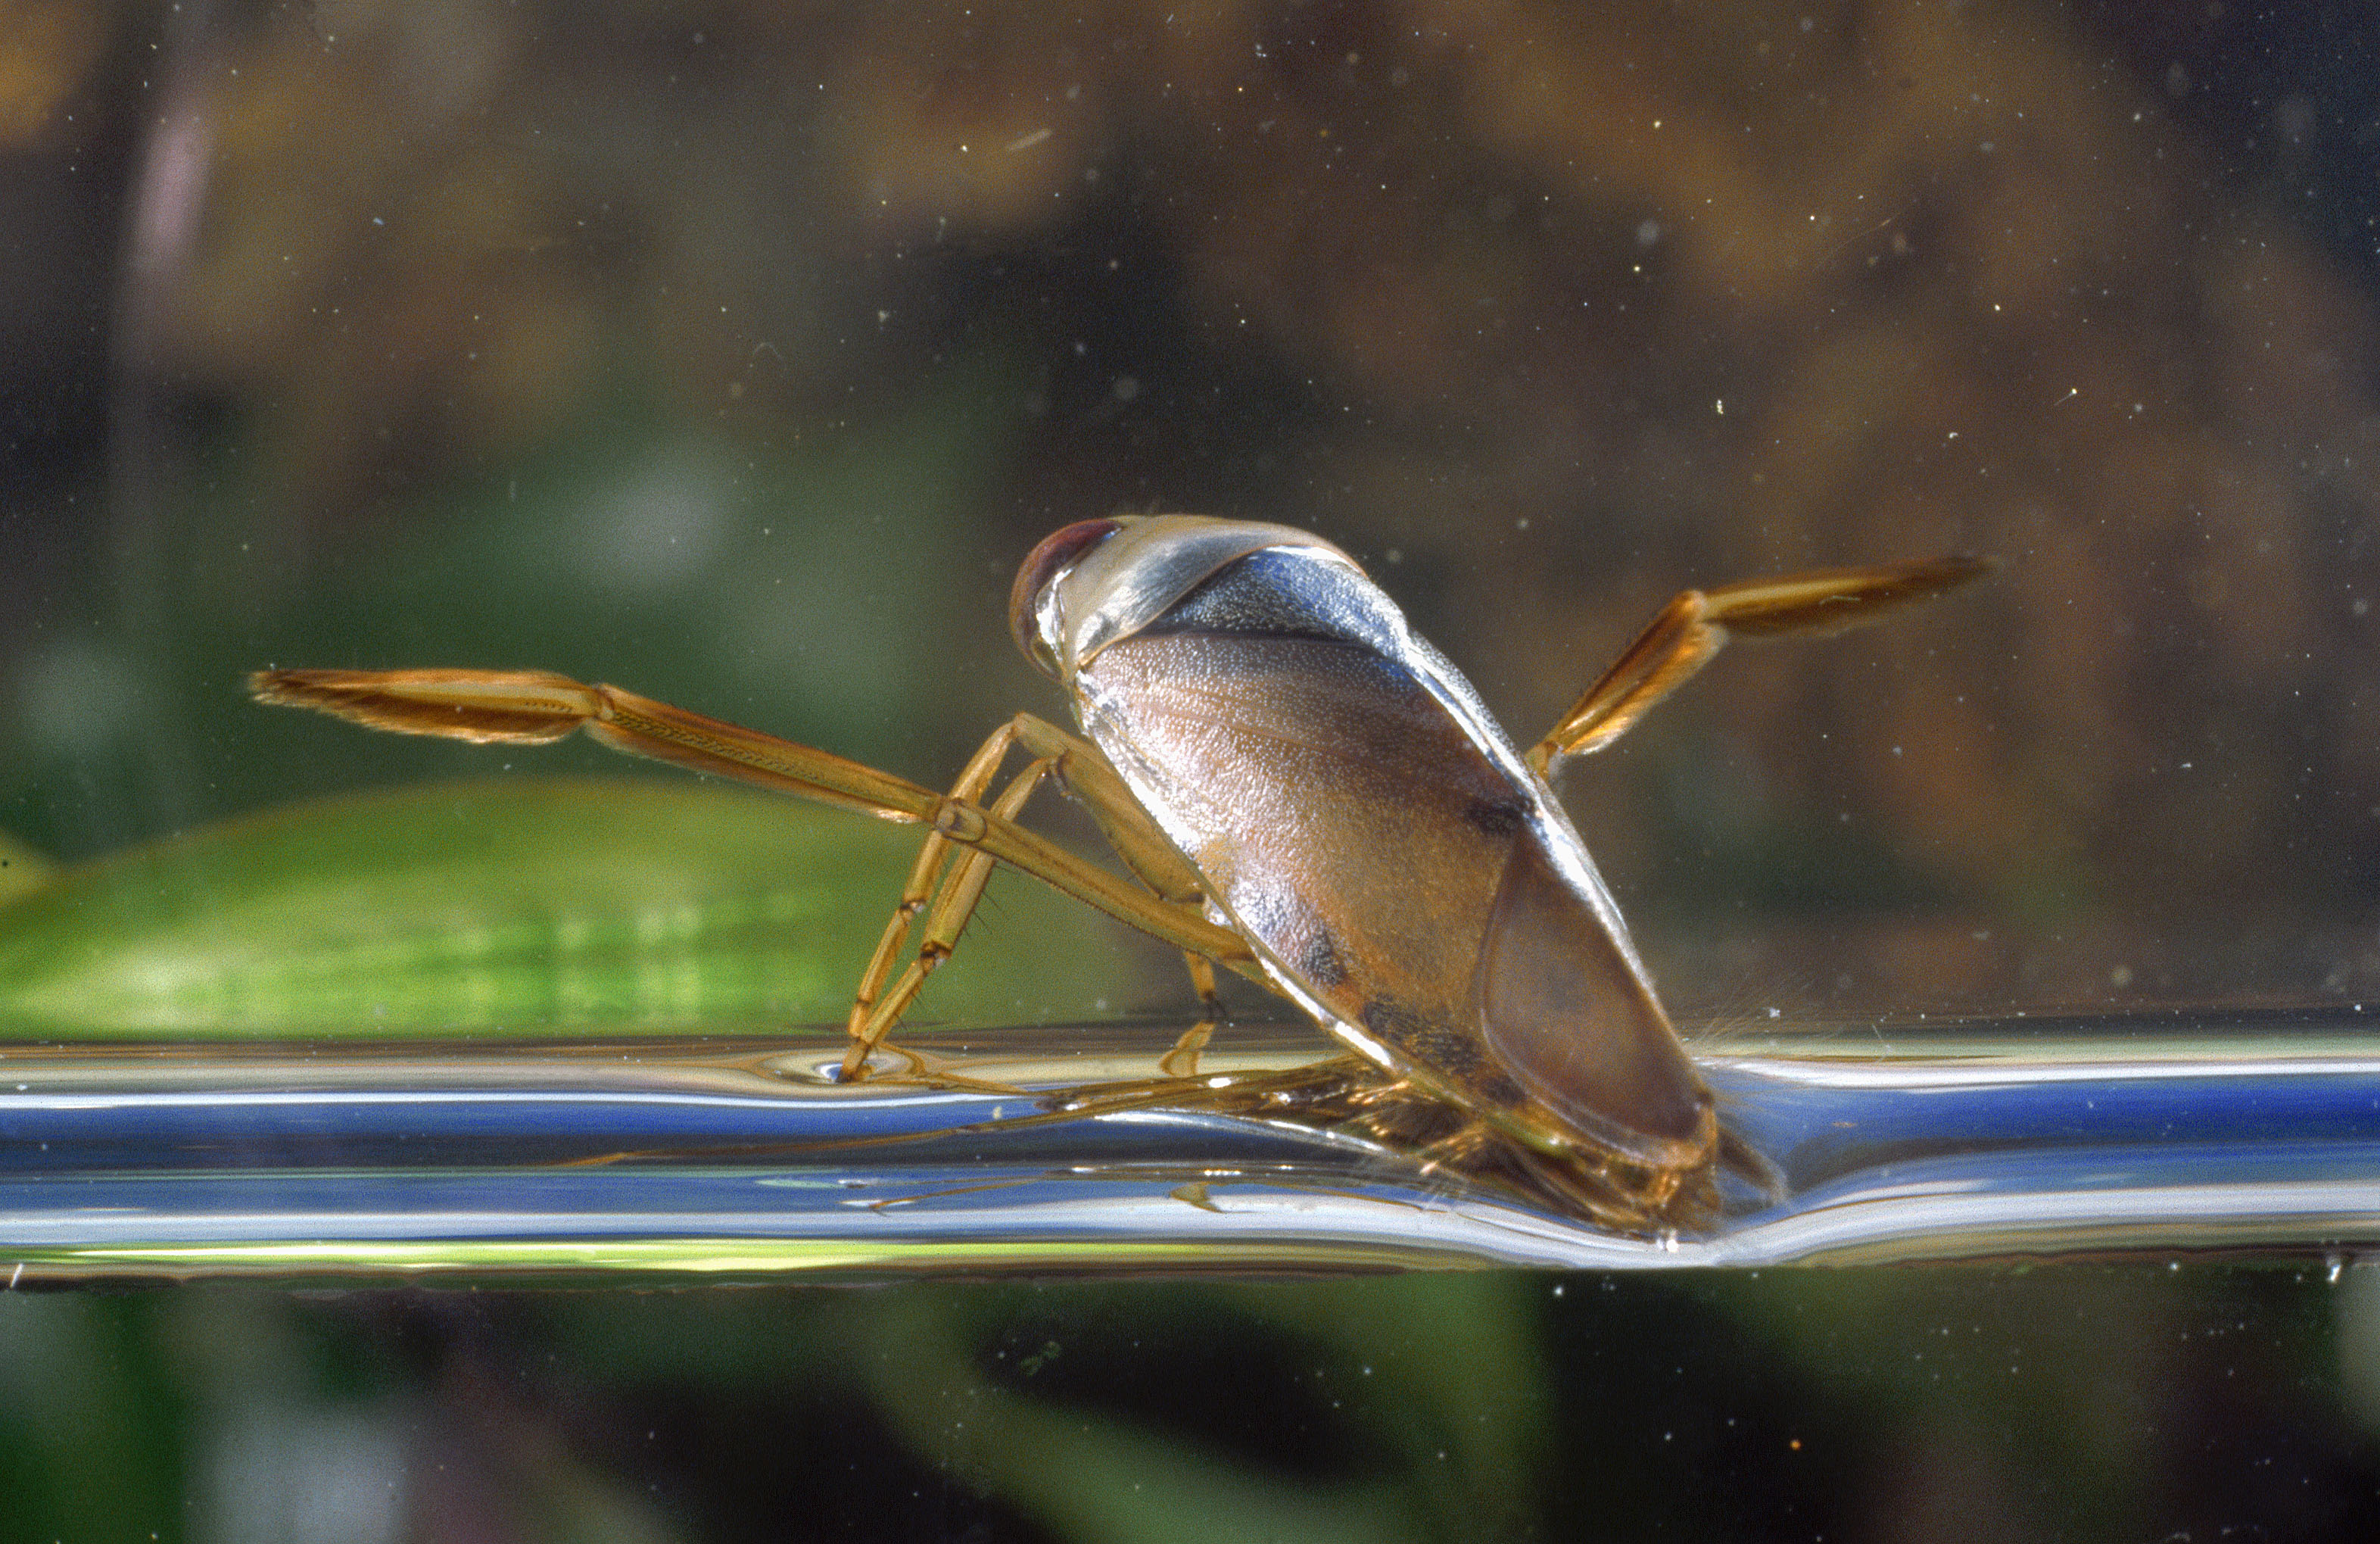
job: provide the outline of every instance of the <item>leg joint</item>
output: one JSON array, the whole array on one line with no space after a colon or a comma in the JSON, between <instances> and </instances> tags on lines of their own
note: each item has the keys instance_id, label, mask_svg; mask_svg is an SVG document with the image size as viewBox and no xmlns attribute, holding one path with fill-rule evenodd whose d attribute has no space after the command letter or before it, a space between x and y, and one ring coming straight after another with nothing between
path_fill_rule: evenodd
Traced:
<instances>
[{"instance_id":1,"label":"leg joint","mask_svg":"<svg viewBox=\"0 0 2380 1544\"><path fill-rule=\"evenodd\" d=\"M935 831L952 841L970 845L980 843L988 829L983 812L973 805L960 799L946 797L940 801L934 811L933 825Z\"/></svg>"}]
</instances>

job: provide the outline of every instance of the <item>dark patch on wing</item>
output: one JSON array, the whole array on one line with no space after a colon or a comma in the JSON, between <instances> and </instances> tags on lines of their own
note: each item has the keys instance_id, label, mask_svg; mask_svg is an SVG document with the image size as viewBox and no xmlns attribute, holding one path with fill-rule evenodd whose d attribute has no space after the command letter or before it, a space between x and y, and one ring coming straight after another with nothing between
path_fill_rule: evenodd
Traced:
<instances>
[{"instance_id":1,"label":"dark patch on wing","mask_svg":"<svg viewBox=\"0 0 2380 1544\"><path fill-rule=\"evenodd\" d=\"M1462 1035L1444 1017L1426 1016L1389 999L1374 999L1363 1010L1362 1022L1366 1030L1399 1052L1456 1079L1467 1081L1486 1058L1477 1038Z\"/></svg>"},{"instance_id":2,"label":"dark patch on wing","mask_svg":"<svg viewBox=\"0 0 2380 1544\"><path fill-rule=\"evenodd\" d=\"M1513 1078L1490 1065L1469 1079L1471 1088L1489 1104L1500 1109L1516 1110L1530 1102L1528 1095Z\"/></svg>"},{"instance_id":3,"label":"dark patch on wing","mask_svg":"<svg viewBox=\"0 0 2380 1544\"><path fill-rule=\"evenodd\" d=\"M1296 963L1300 974L1305 980L1318 987L1329 989L1342 985L1350 973L1336 941L1328 930L1317 926L1310 935Z\"/></svg>"},{"instance_id":4,"label":"dark patch on wing","mask_svg":"<svg viewBox=\"0 0 2380 1544\"><path fill-rule=\"evenodd\" d=\"M1463 811L1465 821L1484 834L1500 838L1512 836L1520 830L1528 811L1528 804L1515 795L1492 797L1477 797L1467 802Z\"/></svg>"}]
</instances>

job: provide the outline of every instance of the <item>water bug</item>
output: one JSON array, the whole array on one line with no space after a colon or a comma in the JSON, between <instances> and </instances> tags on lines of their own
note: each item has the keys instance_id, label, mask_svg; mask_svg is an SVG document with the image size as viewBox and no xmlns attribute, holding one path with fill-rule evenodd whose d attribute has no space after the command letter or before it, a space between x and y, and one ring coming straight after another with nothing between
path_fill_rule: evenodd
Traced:
<instances>
[{"instance_id":1,"label":"water bug","mask_svg":"<svg viewBox=\"0 0 2380 1544\"><path fill-rule=\"evenodd\" d=\"M265 670L250 679L261 701L315 708L378 728L488 743L545 743L581 729L609 746L929 829L906 885L855 993L842 1076L866 1077L931 971L953 950L996 861L1012 865L1183 951L1203 1011L1131 1100L1231 1107L1289 1096L1384 1134L1425 1140L1439 1161L1492 1170L1610 1224L1632 1225L1670 1212L1730 1152L1710 1095L1663 1010L1618 909L1548 780L1563 760L1610 745L1734 635L1830 634L1973 578L1989 565L1962 557L1763 579L1678 595L1539 741L1524 752L1502 733L1469 686L1347 554L1318 536L1278 525L1170 515L1087 519L1046 537L1024 562L1012 590L1010 624L1019 647L1066 694L1080 733L1023 712L992 733L945 794L828 753L605 687L533 670ZM1374 1070L1320 1064L1310 1077L1192 1078L1220 1014L1216 967L1232 969L1290 999ZM1088 808L1131 878L1062 849L1018 822L1027 799L1052 781ZM1000 772L1020 748L1029 761L1003 784Z\"/></svg>"}]
</instances>

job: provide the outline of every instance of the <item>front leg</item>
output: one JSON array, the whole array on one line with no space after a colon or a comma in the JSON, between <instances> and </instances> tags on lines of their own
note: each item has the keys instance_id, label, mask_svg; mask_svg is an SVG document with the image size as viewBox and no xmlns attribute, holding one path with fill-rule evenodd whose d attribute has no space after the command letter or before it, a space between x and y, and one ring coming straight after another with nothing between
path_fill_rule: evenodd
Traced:
<instances>
[{"instance_id":1,"label":"front leg","mask_svg":"<svg viewBox=\"0 0 2380 1544\"><path fill-rule=\"evenodd\" d=\"M1014 823L1042 780L1053 779L1088 809L1115 851L1148 889L1142 917L1122 918L1163 940L1184 920L1205 925L1203 882L1196 869L1166 839L1095 746L1032 714L1020 714L992 734L968 762L949 796L957 802L978 804L1010 751L1021 746L1036 758L984 808L996 821ZM851 1039L841 1072L845 1080L865 1077L869 1056L880 1048L912 1056L886 1039L935 970L949 958L981 898L992 864L980 849L962 852L939 831L925 843L857 990L847 1026ZM1213 965L1219 961L1265 982L1243 942L1230 934L1238 947L1228 952L1184 945L1184 957L1201 1004L1201 1015L1160 1061L1160 1069L1172 1076L1194 1074L1197 1054L1221 1019ZM891 972L919 915L927 918L917 954L896 981Z\"/></svg>"}]
</instances>

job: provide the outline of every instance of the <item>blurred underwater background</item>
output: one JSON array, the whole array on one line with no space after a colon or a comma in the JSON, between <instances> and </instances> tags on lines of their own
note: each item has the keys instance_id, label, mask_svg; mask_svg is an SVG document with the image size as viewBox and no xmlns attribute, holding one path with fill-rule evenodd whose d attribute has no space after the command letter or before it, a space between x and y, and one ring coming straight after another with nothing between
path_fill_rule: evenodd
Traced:
<instances>
[{"instance_id":1,"label":"blurred underwater background","mask_svg":"<svg viewBox=\"0 0 2380 1544\"><path fill-rule=\"evenodd\" d=\"M808 820L578 744L500 751L367 735L247 703L238 682L258 666L536 665L622 686L940 784L1012 712L1063 712L1002 626L1015 563L1056 526L1122 510L1180 509L1310 527L1359 558L1525 741L1676 591L1761 573L1971 551L2004 560L1988 585L1847 638L1739 649L1564 789L1682 1027L1716 1050L1788 1024L2023 1012L2173 1015L2380 1000L2380 21L2355 6L2061 0L802 4L780 0L0 0L0 1033L44 1038L639 1030L837 1019L912 849L898 831ZM1633 1537L1895 1538L2371 1538L2380 1508L2380 1275L2346 1255L1631 1276L1474 1271L1314 1281L1029 1282L416 1291L338 1283L0 1295L0 1541ZM926 1002L927 1016L978 1026L1184 1009L1178 962L1010 875ZM1036 819L1076 843L1089 825L1052 801Z\"/></svg>"}]
</instances>

